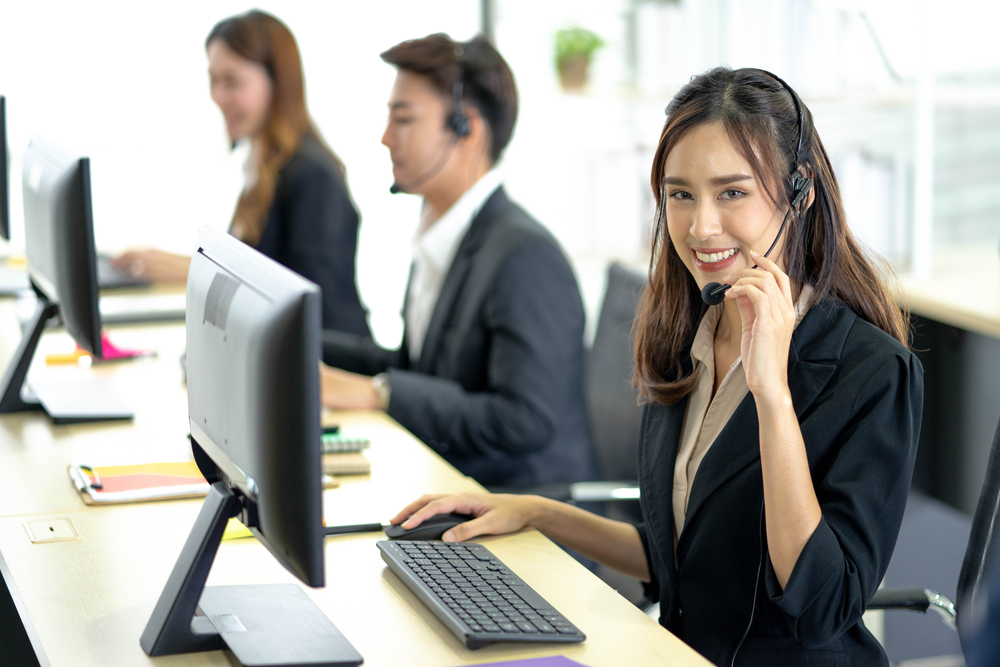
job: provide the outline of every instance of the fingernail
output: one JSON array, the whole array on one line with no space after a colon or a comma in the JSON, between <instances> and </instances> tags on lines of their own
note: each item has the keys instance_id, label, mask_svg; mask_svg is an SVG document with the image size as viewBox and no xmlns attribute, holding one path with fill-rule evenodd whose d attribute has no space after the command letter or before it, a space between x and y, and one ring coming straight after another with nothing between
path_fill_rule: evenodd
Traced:
<instances>
[{"instance_id":1,"label":"fingernail","mask_svg":"<svg viewBox=\"0 0 1000 667\"><path fill-rule=\"evenodd\" d=\"M412 523L412 519L407 519L400 525L404 528L410 528Z\"/></svg>"},{"instance_id":2,"label":"fingernail","mask_svg":"<svg viewBox=\"0 0 1000 667\"><path fill-rule=\"evenodd\" d=\"M448 542L455 542L456 540L454 533L452 531L448 531L442 537L443 541Z\"/></svg>"},{"instance_id":3,"label":"fingernail","mask_svg":"<svg viewBox=\"0 0 1000 667\"><path fill-rule=\"evenodd\" d=\"M758 257L760 257L760 254L755 251L751 250L750 252L751 256Z\"/></svg>"}]
</instances>

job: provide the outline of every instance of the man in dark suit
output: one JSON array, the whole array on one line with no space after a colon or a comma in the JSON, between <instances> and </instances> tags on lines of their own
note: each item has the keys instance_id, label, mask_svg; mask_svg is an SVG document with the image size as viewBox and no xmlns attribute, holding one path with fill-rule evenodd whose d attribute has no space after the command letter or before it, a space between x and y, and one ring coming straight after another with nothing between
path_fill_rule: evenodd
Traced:
<instances>
[{"instance_id":1,"label":"man in dark suit","mask_svg":"<svg viewBox=\"0 0 1000 667\"><path fill-rule=\"evenodd\" d=\"M538 484L590 479L594 468L584 405L583 307L573 271L555 239L506 195L495 166L511 137L517 113L517 93L508 65L483 37L459 44L442 34L401 43L381 55L399 71L389 101L390 117L382 142L390 151L395 182L392 190L423 196L421 221L414 242L414 262L404 310L406 323L402 348L392 352L342 334L327 333L324 342L324 366L322 374L323 405L334 408L381 408L459 469L485 485L520 488Z\"/></svg>"}]
</instances>

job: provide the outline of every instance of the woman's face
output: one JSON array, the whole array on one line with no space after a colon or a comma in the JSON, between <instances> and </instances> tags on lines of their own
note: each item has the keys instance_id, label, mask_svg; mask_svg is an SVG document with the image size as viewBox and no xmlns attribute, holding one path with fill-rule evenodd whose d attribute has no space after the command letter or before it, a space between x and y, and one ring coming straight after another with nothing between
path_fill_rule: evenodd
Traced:
<instances>
[{"instance_id":1,"label":"woman's face","mask_svg":"<svg viewBox=\"0 0 1000 667\"><path fill-rule=\"evenodd\" d=\"M262 65L243 58L230 49L221 39L215 39L208 44L207 51L209 67L211 97L223 113L229 137L233 141L245 137L254 137L262 130L267 122L272 93L272 82L266 70Z\"/></svg>"},{"instance_id":2,"label":"woman's face","mask_svg":"<svg viewBox=\"0 0 1000 667\"><path fill-rule=\"evenodd\" d=\"M733 145L723 124L717 121L699 126L689 132L675 146L666 157L664 182L665 188L667 229L673 246L701 289L708 282L721 282L732 272L755 265L749 251L765 253L777 235L784 213L775 207L751 167ZM782 240L770 256L784 269L781 259Z\"/></svg>"}]
</instances>

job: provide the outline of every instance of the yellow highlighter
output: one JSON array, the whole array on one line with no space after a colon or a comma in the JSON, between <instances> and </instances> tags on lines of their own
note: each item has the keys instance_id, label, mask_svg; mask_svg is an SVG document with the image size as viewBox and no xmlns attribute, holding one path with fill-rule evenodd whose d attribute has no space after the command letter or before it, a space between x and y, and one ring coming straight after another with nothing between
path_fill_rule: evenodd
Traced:
<instances>
[{"instance_id":1,"label":"yellow highlighter","mask_svg":"<svg viewBox=\"0 0 1000 667\"><path fill-rule=\"evenodd\" d=\"M45 355L45 361L47 365L64 364L72 364L89 365L89 362L92 361L90 354L80 348L72 352L66 353L54 353ZM81 361L85 356L88 361Z\"/></svg>"}]
</instances>

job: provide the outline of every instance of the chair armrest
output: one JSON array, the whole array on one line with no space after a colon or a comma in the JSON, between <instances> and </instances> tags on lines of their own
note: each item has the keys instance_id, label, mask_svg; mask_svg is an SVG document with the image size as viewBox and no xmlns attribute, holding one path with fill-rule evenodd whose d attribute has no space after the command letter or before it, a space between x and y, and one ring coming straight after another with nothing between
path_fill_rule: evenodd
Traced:
<instances>
[{"instance_id":1,"label":"chair armrest","mask_svg":"<svg viewBox=\"0 0 1000 667\"><path fill-rule=\"evenodd\" d=\"M943 621L953 629L956 629L956 615L954 603L946 597L930 589L912 588L884 588L876 591L866 609L874 610L905 609L918 612L925 612L930 608L941 616Z\"/></svg>"},{"instance_id":2,"label":"chair armrest","mask_svg":"<svg viewBox=\"0 0 1000 667\"><path fill-rule=\"evenodd\" d=\"M624 481L562 483L541 485L534 487L511 489L500 487L489 487L491 493L509 493L537 495L564 502L599 502L635 500L639 500L639 489L635 481L628 481Z\"/></svg>"},{"instance_id":3,"label":"chair armrest","mask_svg":"<svg viewBox=\"0 0 1000 667\"><path fill-rule=\"evenodd\" d=\"M640 496L639 488L634 481L608 481L604 482L577 482L569 485L570 497L573 501L582 502L600 502L630 500L638 500Z\"/></svg>"}]
</instances>

